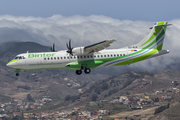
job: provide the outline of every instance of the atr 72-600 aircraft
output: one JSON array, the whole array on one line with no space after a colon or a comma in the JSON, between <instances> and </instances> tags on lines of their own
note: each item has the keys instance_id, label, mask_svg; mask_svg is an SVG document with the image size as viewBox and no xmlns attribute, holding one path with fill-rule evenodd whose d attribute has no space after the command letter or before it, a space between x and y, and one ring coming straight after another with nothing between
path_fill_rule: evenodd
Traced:
<instances>
[{"instance_id":1,"label":"atr 72-600 aircraft","mask_svg":"<svg viewBox=\"0 0 180 120\"><path fill-rule=\"evenodd\" d=\"M90 73L92 68L94 68L106 66L114 66L127 65L147 59L169 53L169 50L162 50L163 43L167 26L172 25L167 22L157 22L150 29L152 29L149 35L148 35L141 41L139 43L122 48L116 49L104 49L110 46L110 44L114 42L116 40L106 40L89 46L72 48L71 45L71 40L69 40L69 44L66 43L67 45L68 50L64 50L55 52L54 45L53 46L51 50L53 51L51 52L33 53L26 53L17 55L13 60L8 63L7 62L7 67L16 71L16 76L19 76L19 72L22 70L29 70L50 69L60 69L62 68L76 70L76 74L78 75L82 74L83 69L86 74Z\"/></svg>"}]
</instances>

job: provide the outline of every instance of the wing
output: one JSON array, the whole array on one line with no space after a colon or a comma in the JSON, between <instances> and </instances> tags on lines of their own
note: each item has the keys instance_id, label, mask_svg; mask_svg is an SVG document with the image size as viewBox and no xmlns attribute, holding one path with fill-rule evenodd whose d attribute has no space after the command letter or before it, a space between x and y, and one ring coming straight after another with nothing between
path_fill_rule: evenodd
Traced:
<instances>
[{"instance_id":1,"label":"wing","mask_svg":"<svg viewBox=\"0 0 180 120\"><path fill-rule=\"evenodd\" d=\"M96 52L97 52L106 48L110 46L110 44L114 42L115 41L117 40L112 39L114 40L106 40L95 44L84 47L84 51L91 53Z\"/></svg>"}]
</instances>

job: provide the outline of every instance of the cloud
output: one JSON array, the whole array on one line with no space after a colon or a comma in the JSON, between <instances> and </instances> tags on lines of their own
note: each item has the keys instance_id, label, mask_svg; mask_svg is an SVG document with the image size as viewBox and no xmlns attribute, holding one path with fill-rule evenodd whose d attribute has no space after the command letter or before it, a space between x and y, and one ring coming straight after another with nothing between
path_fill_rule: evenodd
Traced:
<instances>
[{"instance_id":1,"label":"cloud","mask_svg":"<svg viewBox=\"0 0 180 120\"><path fill-rule=\"evenodd\" d=\"M95 15L87 16L88 17L76 15L74 16L66 17L59 15L54 15L48 18L32 17L17 17L9 15L4 15L0 17L0 44L4 42L15 41L28 41L37 42L43 45L49 46L55 42L58 49L66 49L66 43L69 39L73 39L72 40L73 47L84 46L88 45L108 39L114 39L118 40L109 47L112 48L118 48L137 43L141 40L150 32L150 28L155 22L141 21L122 20L114 19L106 16L98 15L100 16ZM168 22L173 24L174 26L168 27L164 44L164 49L169 49L171 52L167 55L160 57L155 58L138 63L133 64L129 66L124 66L130 70L139 70L156 71L160 71L169 68L174 69L178 69L176 64L179 57L178 52L180 48L179 43L180 33L179 35L180 27L180 19L176 19ZM118 67L115 69L122 69L123 72L124 67Z\"/></svg>"}]
</instances>

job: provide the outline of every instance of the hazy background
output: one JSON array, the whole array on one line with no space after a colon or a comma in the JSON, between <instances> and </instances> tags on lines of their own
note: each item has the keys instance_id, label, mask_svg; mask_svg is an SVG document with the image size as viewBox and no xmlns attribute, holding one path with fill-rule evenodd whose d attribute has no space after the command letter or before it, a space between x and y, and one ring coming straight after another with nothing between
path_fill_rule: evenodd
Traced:
<instances>
[{"instance_id":1,"label":"hazy background","mask_svg":"<svg viewBox=\"0 0 180 120\"><path fill-rule=\"evenodd\" d=\"M97 1L93 0L89 1L79 0L75 1L63 0L55 0L51 1L43 0L34 1L36 0L26 1L22 0L12 1L9 0L5 1L0 0L0 44L7 42L16 41L27 41L36 42L48 46L55 42L58 50L66 49L66 42L71 38L73 47L84 46L88 45L108 39L116 39L117 41L112 44L109 48L118 48L122 47L139 42L141 40L150 32L150 28L155 22L162 21L167 21L171 24L173 24L173 26L168 27L167 30L164 44L163 49L169 49L170 53L166 55L148 60L128 66L123 67L117 67L114 69L131 70L144 70L154 72L161 71L165 69L179 69L179 58L180 44L179 40L180 36L180 24L179 7L180 1L176 0L169 1L167 0L160 0L158 1L154 0L150 1L138 0L134 1L130 0L114 0L110 1L106 0L101 0ZM6 47L4 45L4 50Z\"/></svg>"}]
</instances>

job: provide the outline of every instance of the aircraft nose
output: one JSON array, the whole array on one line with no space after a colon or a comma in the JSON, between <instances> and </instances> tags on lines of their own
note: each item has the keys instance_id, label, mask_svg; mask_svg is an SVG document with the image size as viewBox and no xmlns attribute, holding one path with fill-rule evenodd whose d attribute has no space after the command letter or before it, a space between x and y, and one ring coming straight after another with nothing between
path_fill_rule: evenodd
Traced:
<instances>
[{"instance_id":1,"label":"aircraft nose","mask_svg":"<svg viewBox=\"0 0 180 120\"><path fill-rule=\"evenodd\" d=\"M15 63L11 61L7 63L6 66L10 68L13 68L14 64Z\"/></svg>"},{"instance_id":2,"label":"aircraft nose","mask_svg":"<svg viewBox=\"0 0 180 120\"><path fill-rule=\"evenodd\" d=\"M11 63L7 63L6 66L8 67L12 67L12 64Z\"/></svg>"}]
</instances>

